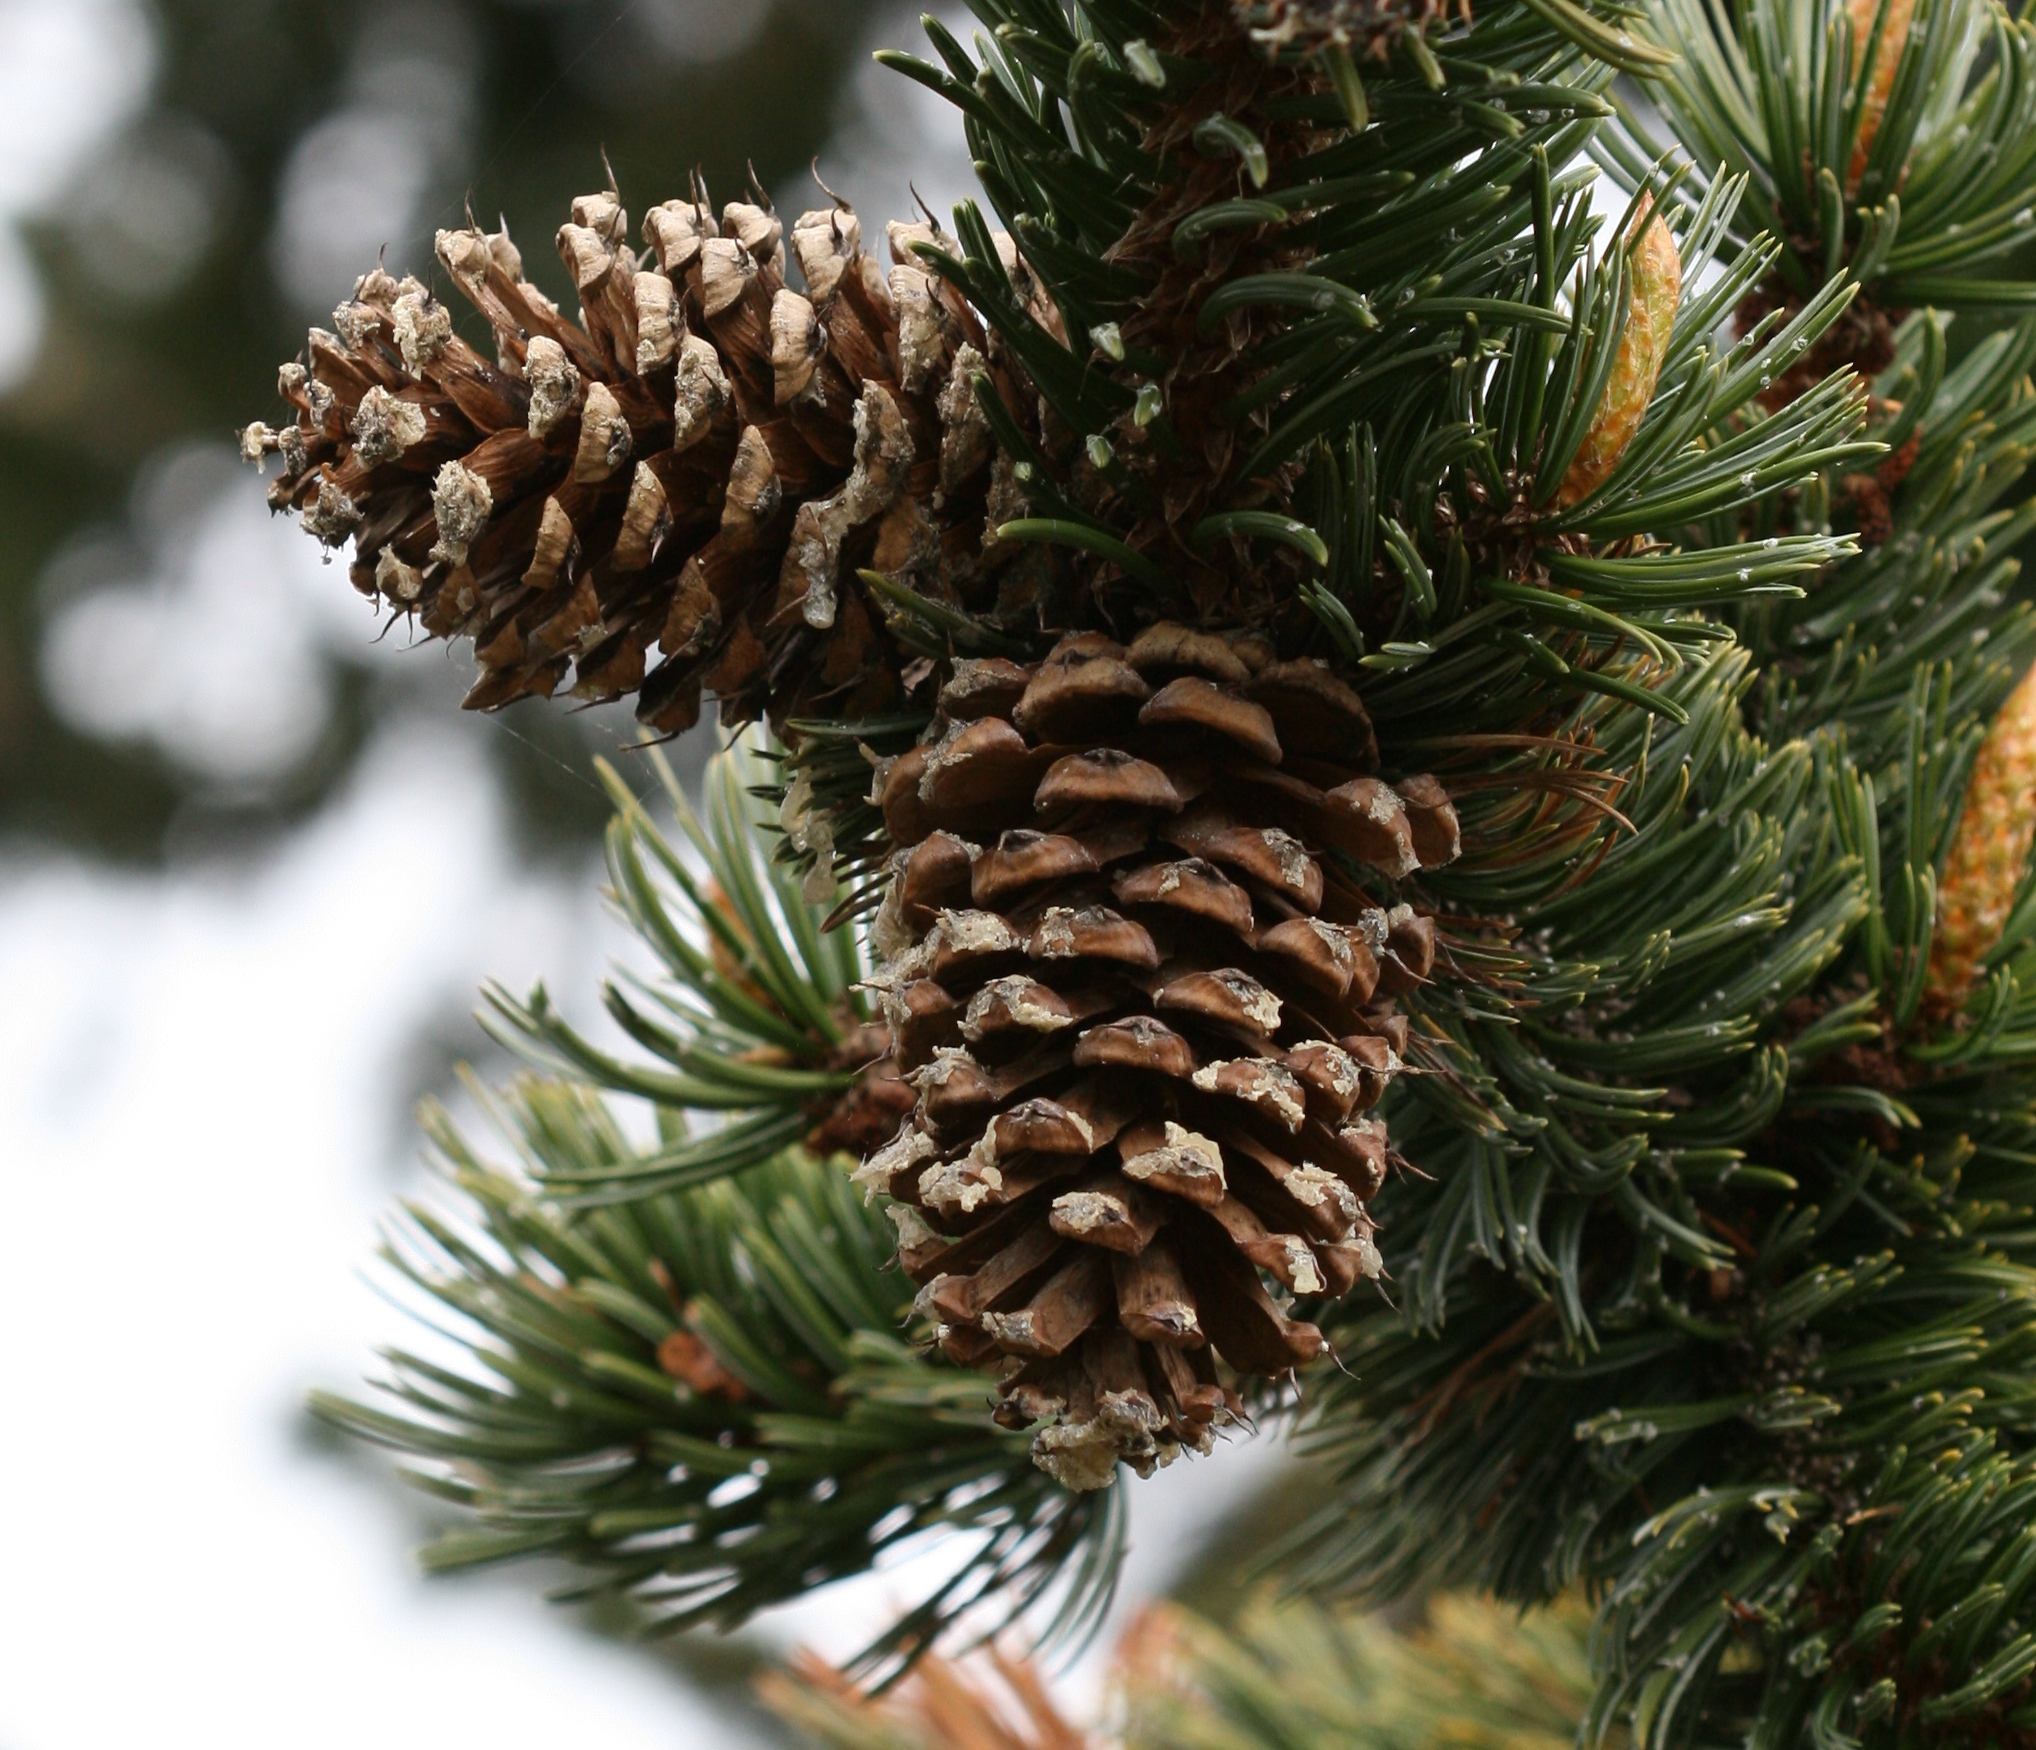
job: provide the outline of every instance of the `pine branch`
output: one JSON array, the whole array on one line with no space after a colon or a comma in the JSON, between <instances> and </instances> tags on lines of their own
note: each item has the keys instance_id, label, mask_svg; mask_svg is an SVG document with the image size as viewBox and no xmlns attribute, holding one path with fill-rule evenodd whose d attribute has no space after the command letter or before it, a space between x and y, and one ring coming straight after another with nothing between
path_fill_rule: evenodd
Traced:
<instances>
[{"instance_id":1,"label":"pine branch","mask_svg":"<svg viewBox=\"0 0 2036 1750\"><path fill-rule=\"evenodd\" d=\"M1055 1704L1038 1667L991 1650L955 1664L929 1657L899 1689L875 1701L808 1656L759 1684L765 1703L812 1741L835 1750L1272 1750L1331 1744L1355 1750L1558 1750L1573 1742L1593 1691L1586 1639L1591 1613L1577 1598L1524 1616L1481 1596L1443 1595L1430 1600L1413 1628L1294 1602L1250 1601L1230 1631L1171 1604L1152 1606L1130 1625L1116 1651L1105 1731L1082 1733Z\"/></svg>"},{"instance_id":2,"label":"pine branch","mask_svg":"<svg viewBox=\"0 0 2036 1750\"><path fill-rule=\"evenodd\" d=\"M451 1321L443 1329L470 1353L463 1368L392 1350L380 1403L316 1394L312 1408L332 1424L405 1455L412 1480L474 1516L424 1551L433 1572L548 1554L588 1571L562 1598L628 1594L664 1633L703 1623L729 1629L762 1608L869 1567L891 1549L936 1529L969 1549L952 1576L870 1644L854 1668L879 1679L893 1675L962 1619L993 1627L1037 1603L1058 1631L1079 1634L1106 1602L1122 1525L1114 1494L1069 1496L1031 1466L1024 1442L987 1422L985 1381L921 1357L901 1336L910 1289L886 1269L895 1235L836 1169L795 1148L708 1184L636 1193L627 1203L568 1211L543 1196L544 1183L650 1177L599 1096L571 1083L527 1077L489 1110L518 1157L512 1169L490 1166L439 1110L427 1119L450 1198L412 1203L390 1232L384 1261Z\"/></svg>"},{"instance_id":3,"label":"pine branch","mask_svg":"<svg viewBox=\"0 0 2036 1750\"><path fill-rule=\"evenodd\" d=\"M1126 1750L1274 1750L1275 1745L1334 1744L1356 1750L1429 1750L1447 1745L1473 1750L1556 1750L1574 1742L1593 1689L1586 1639L1591 1613L1574 1597L1526 1616L1476 1595L1442 1595L1429 1600L1417 1627L1395 1630L1378 1620L1295 1602L1253 1604L1230 1634L1181 1610L1160 1606L1133 1628L1120 1654L1118 1680Z\"/></svg>"},{"instance_id":4,"label":"pine branch","mask_svg":"<svg viewBox=\"0 0 2036 1750\"><path fill-rule=\"evenodd\" d=\"M649 1100L668 1116L664 1145L626 1159L545 1163L539 1168L546 1193L581 1203L614 1201L703 1182L765 1160L793 1143L858 1151L888 1137L908 1096L894 1079L869 1072L889 1042L859 986L866 969L853 935L825 929L834 887L825 862L802 880L768 853L774 831L813 847L796 789L774 820L759 799L775 777L767 760L738 741L708 763L704 819L697 815L660 757L651 755L686 848L676 847L653 823L645 805L605 765L601 772L618 810L607 835L612 903L661 968L659 979L632 974L603 988L608 1014L651 1061L626 1060L596 1046L555 1010L541 984L523 1001L490 986L481 1024L498 1040L539 1067L607 1091ZM689 1112L716 1114L720 1122L695 1136L683 1115Z\"/></svg>"}]
</instances>

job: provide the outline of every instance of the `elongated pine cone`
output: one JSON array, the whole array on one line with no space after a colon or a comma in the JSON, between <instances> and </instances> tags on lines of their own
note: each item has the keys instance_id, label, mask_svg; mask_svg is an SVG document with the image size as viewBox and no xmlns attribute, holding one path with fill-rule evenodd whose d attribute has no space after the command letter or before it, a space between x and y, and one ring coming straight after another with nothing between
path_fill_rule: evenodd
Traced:
<instances>
[{"instance_id":1,"label":"elongated pine cone","mask_svg":"<svg viewBox=\"0 0 2036 1750\"><path fill-rule=\"evenodd\" d=\"M1847 193L1856 193L1862 179L1890 97L1903 53L1909 41L1915 0L1848 0L1847 11L1851 28L1853 64L1856 69L1872 44L1873 62L1859 111L1858 131L1848 168ZM1872 36L1877 20L1881 28L1878 40Z\"/></svg>"},{"instance_id":2,"label":"elongated pine cone","mask_svg":"<svg viewBox=\"0 0 2036 1750\"><path fill-rule=\"evenodd\" d=\"M1101 1487L1121 1459L1146 1472L1240 1412L1214 1358L1241 1374L1276 1376L1322 1352L1320 1331L1283 1310L1280 1296L1340 1294L1381 1269L1364 1208L1387 1171L1385 1128L1367 1114L1401 1064L1407 1028L1391 1001L1432 974L1433 920L1376 901L1329 849L1393 882L1458 854L1454 806L1431 776L1382 781L1363 703L1319 663L1275 660L1259 642L1158 624L1124 647L1093 631L1067 637L1035 668L993 658L957 664L929 740L881 769L876 787L897 852L873 938L888 960L876 980L917 1110L856 1177L894 1200L903 1261L951 1359L1005 1368L997 1419L1015 1428L1042 1422L1034 1458L1071 1488Z\"/></svg>"},{"instance_id":3,"label":"elongated pine cone","mask_svg":"<svg viewBox=\"0 0 2036 1750\"><path fill-rule=\"evenodd\" d=\"M1024 511L976 397L981 379L1028 430L1037 419L971 308L910 252L914 241L950 243L925 224L891 225L889 276L862 249L859 221L843 206L804 214L789 239L806 291L790 288L781 222L764 206L730 202L717 226L706 204L675 200L651 210L643 228L655 269L625 244L627 216L612 192L579 198L557 242L583 304L576 324L529 282L507 233L439 232L438 261L495 332L492 363L454 332L451 314L419 281L370 272L280 380L295 423L247 428L241 444L250 461L281 452L270 496L330 547L354 542L354 587L440 637L470 636L483 671L466 704L486 710L561 687L592 701L641 692L638 716L668 734L697 720L703 686L720 695L726 719L863 716L896 704L903 665L855 574L864 565L953 599L1024 558L983 552L985 528ZM1005 264L1050 330L1060 321L1005 238Z\"/></svg>"},{"instance_id":4,"label":"elongated pine cone","mask_svg":"<svg viewBox=\"0 0 2036 1750\"><path fill-rule=\"evenodd\" d=\"M1990 726L1975 761L1939 889L1936 927L1927 974L1926 992L1933 1004L1949 1011L1967 998L1984 959L1999 943L2029 869L2032 848L2036 848L2036 669L2029 671L2006 701Z\"/></svg>"},{"instance_id":5,"label":"elongated pine cone","mask_svg":"<svg viewBox=\"0 0 2036 1750\"><path fill-rule=\"evenodd\" d=\"M1651 198L1644 199L1634 221L1629 304L1613 365L1592 422L1558 489L1557 504L1567 508L1587 498L1611 476L1637 434L1653 398L1672 335L1681 293L1681 261L1672 232L1652 208Z\"/></svg>"}]
</instances>

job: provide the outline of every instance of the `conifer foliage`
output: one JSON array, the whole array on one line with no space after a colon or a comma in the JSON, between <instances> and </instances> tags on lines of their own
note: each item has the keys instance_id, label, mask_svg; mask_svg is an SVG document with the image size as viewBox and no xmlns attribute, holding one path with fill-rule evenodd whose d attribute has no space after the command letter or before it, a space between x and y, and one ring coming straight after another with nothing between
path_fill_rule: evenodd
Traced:
<instances>
[{"instance_id":1,"label":"conifer foliage","mask_svg":"<svg viewBox=\"0 0 2036 1750\"><path fill-rule=\"evenodd\" d=\"M1455 9L1301 0L971 0L982 32L887 60L958 108L984 200L889 230L885 272L837 202L783 227L763 199L653 207L639 259L615 190L579 202L559 244L583 302L574 324L528 284L504 235L446 234L439 259L493 332L490 363L425 287L369 275L285 377L277 501L356 554L354 581L432 634L475 638L483 707L565 682L680 730L702 686L779 737L764 771L724 754L692 852L666 846L624 788L611 847L617 896L664 972L610 1005L647 1064L599 1051L537 997L496 1011L556 1077L517 1096L523 1168L494 1175L446 1143L485 1238L419 1214L437 1257L409 1267L478 1322L484 1378L401 1363L395 1413L332 1403L328 1413L422 1458L483 1520L460 1557L559 1550L684 1621L726 1620L863 1564L908 1530L952 1524L977 1553L872 1656L888 1669L994 1599L1085 1620L1107 1587L1121 1478L1289 1413L1341 1482L1277 1567L1289 1583L1368 1598L1472 1580L1522 1603L1595 1587L1593 1734L1652 1745L2006 1744L2036 1732L2036 1457L2027 1435L2036 1334L2036 898L2029 877L2035 617L2013 595L2036 405L2036 284L2015 276L2036 203L2036 28L1993 0L1492 0ZM658 1144L625 1144L590 1087L656 1107Z\"/></svg>"},{"instance_id":2,"label":"conifer foliage","mask_svg":"<svg viewBox=\"0 0 2036 1750\"><path fill-rule=\"evenodd\" d=\"M771 1710L824 1750L1277 1750L1332 1744L1343 1750L1561 1750L1572 1744L1590 1693L1587 1606L1573 1596L1525 1616L1487 1598L1446 1594L1428 1602L1419 1626L1396 1628L1379 1619L1296 1601L1252 1600L1228 1630L1175 1606L1154 1606L1134 1619L1115 1649L1100 1730L1084 1731L1056 1706L1037 1666L993 1646L962 1661L927 1658L904 1686L874 1698L806 1654L761 1680L758 1691Z\"/></svg>"}]
</instances>

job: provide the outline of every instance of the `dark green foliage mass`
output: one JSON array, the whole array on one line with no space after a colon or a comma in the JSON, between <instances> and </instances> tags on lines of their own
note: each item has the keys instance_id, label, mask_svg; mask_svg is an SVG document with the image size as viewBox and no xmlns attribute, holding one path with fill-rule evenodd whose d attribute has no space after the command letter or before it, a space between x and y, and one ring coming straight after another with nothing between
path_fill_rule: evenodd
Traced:
<instances>
[{"instance_id":1,"label":"dark green foliage mass","mask_svg":"<svg viewBox=\"0 0 2036 1750\"><path fill-rule=\"evenodd\" d=\"M1572 892L1535 908L1525 988L1547 996L1458 1033L1464 1070L1400 1143L1420 1169L1383 1199L1404 1316L1371 1314L1346 1328L1344 1354L1358 1381L1325 1381L1309 1421L1354 1488L1301 1563L1307 1581L1388 1591L1442 1571L1533 1598L1585 1576L1604 1588L1598 1730L1628 1718L1646 1743L1979 1742L2025 1729L2036 1646L2025 1588L2032 1164L2036 1164L2036 955L2023 902L1965 1007L1925 1003L1936 889L1981 733L2036 649L2012 554L2031 513L2014 491L2028 462L2034 329L2025 321L1991 334L1947 370L1944 312L1886 313L1883 301L2022 304L2019 281L1903 281L1895 264L1936 260L1966 208L1928 169L1966 150L2007 168L1985 199L2023 211L2029 134L2013 95L2030 33L1998 9L1938 7L1919 13L1912 52L1973 86L1901 85L1881 127L1917 141L1900 224L1857 202L1806 212L1797 184L1754 150L1786 128L1825 149L1812 168L1827 189L1843 175L1853 138L1812 97L1844 89L1847 22L1788 7L1665 14L1684 62L1657 91L1650 128L1754 180L1793 241L1778 257L1772 309L1861 261L1866 287L1845 320L1893 330L1875 379L1876 429L1901 465L1891 487L1836 470L1802 480L1712 540L1883 518L1866 550L1823 571L1802 598L1730 609L1738 642L1687 683L1688 725L1656 726L1619 805L1634 826ZM1791 32L1831 68L1820 87L1790 75L1776 38ZM1728 131L1714 80L1729 55L1744 96ZM1653 137L1636 123L1608 152L1621 165L1649 162L1627 142ZM1973 254L2006 246L2014 220L2007 210Z\"/></svg>"}]
</instances>

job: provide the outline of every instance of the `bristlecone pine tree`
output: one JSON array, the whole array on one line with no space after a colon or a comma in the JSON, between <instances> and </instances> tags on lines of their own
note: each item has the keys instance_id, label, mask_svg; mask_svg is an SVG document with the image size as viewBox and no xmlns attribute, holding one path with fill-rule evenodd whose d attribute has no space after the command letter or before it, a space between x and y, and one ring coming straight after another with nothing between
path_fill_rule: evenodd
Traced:
<instances>
[{"instance_id":1,"label":"bristlecone pine tree","mask_svg":"<svg viewBox=\"0 0 2036 1750\"><path fill-rule=\"evenodd\" d=\"M615 191L582 199L559 238L581 319L534 291L505 235L445 234L440 265L492 331L491 362L424 285L371 273L283 380L295 422L245 439L285 465L273 489L395 615L477 646L477 707L556 690L636 698L653 733L690 725L702 690L777 736L772 782L722 767L701 877L625 794L612 845L618 894L668 976L610 1005L649 1063L599 1050L537 995L497 1015L559 1077L520 1097L521 1173L462 1168L492 1245L423 1215L430 1285L478 1325L476 1376L403 1360L397 1414L328 1401L332 1416L424 1459L482 1518L442 1559L563 1553L679 1624L735 1621L937 1523L970 1531L970 1559L870 1652L882 1672L1000 1604L1078 1627L1108 1594L1120 1483L1253 1418L1294 1417L1340 1479L1277 1566L1292 1583L1368 1596L1473 1580L1521 1602L1597 1588L1595 1733L1652 1745L2008 1744L2036 1739L2036 897L2029 878L2036 621L2012 590L2036 507L2010 498L2036 442L2036 314L2017 250L2036 235L2036 30L1990 0L1477 0L1458 8L1316 0L972 0L985 34L888 60L959 108L988 206L889 228L885 269L838 202L782 227L759 191L713 215L702 192L651 210L638 256ZM576 1081L655 1103L659 1141L631 1146Z\"/></svg>"}]
</instances>

